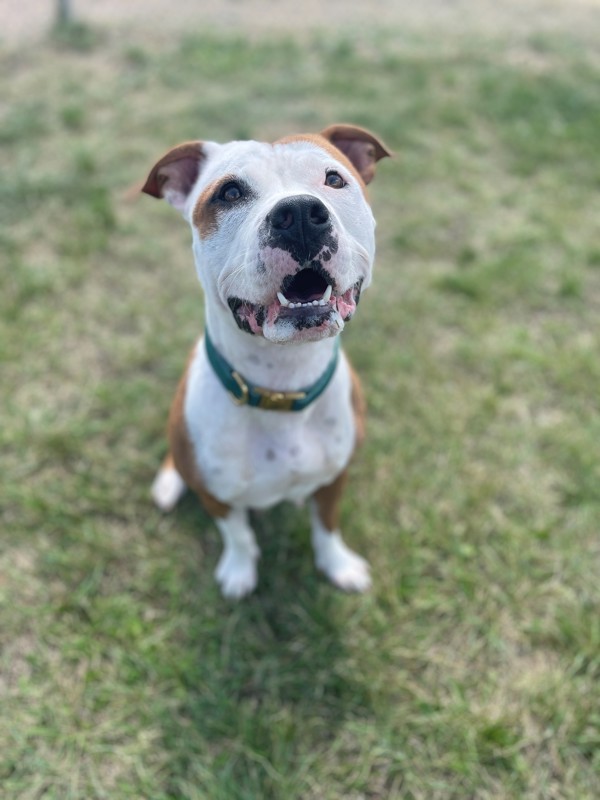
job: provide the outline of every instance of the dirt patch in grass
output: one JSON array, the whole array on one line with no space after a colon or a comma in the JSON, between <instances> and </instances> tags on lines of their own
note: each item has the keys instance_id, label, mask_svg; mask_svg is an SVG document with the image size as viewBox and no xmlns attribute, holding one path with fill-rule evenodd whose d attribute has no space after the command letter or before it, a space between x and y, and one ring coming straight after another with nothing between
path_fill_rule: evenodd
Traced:
<instances>
[{"instance_id":1,"label":"dirt patch in grass","mask_svg":"<svg viewBox=\"0 0 600 800\"><path fill-rule=\"evenodd\" d=\"M366 3L349 3L345 0L305 0L301 6L294 0L221 0L217 2L202 0L173 3L168 0L104 0L100 3L89 0L73 0L72 7L75 19L86 24L134 29L138 34L144 32L158 34L166 38L178 33L241 32L251 36L261 33L299 33L318 30L327 35L337 36L342 31L365 29L364 25L415 31L439 28L451 35L464 32L471 33L499 34L511 31L520 36L536 31L549 32L564 32L575 29L583 31L591 25L600 26L598 0L505 0L501 3L490 0L423 0L419 3L376 0ZM51 26L55 4L49 2L42 4L33 0L4 0L1 37L6 42L14 43L42 35Z\"/></svg>"}]
</instances>

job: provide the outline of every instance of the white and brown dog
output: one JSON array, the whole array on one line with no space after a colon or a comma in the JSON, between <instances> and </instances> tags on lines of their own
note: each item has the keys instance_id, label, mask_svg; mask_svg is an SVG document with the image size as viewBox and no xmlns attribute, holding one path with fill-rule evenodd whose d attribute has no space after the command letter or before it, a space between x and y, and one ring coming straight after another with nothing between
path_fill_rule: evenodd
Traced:
<instances>
[{"instance_id":1,"label":"white and brown dog","mask_svg":"<svg viewBox=\"0 0 600 800\"><path fill-rule=\"evenodd\" d=\"M248 509L263 509L284 500L311 501L312 540L317 565L336 586L362 592L370 586L369 564L345 545L338 527L339 504L351 455L363 434L364 405L359 383L340 349L338 336L355 311L361 292L370 284L374 253L374 219L364 191L380 158L391 154L373 134L355 126L333 125L319 134L293 135L271 144L243 140L229 143L190 142L171 149L153 168L142 191L173 204L191 224L196 269L206 298L206 332L193 351L172 406L169 421L170 451L154 482L152 492L156 504L165 512L173 508L187 486L194 489L221 532L225 547L215 573L225 597L241 597L256 588L259 550L248 520Z\"/></svg>"}]
</instances>

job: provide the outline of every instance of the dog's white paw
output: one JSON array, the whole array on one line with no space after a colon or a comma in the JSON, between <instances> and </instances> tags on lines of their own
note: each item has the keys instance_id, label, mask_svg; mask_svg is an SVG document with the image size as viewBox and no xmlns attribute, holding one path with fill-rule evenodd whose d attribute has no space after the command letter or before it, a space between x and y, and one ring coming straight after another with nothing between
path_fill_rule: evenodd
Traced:
<instances>
[{"instance_id":1,"label":"dog's white paw","mask_svg":"<svg viewBox=\"0 0 600 800\"><path fill-rule=\"evenodd\" d=\"M172 510L186 490L186 485L177 470L172 467L167 467L159 470L151 487L151 495L154 502L159 509L164 512L168 512Z\"/></svg>"},{"instance_id":2,"label":"dog's white paw","mask_svg":"<svg viewBox=\"0 0 600 800\"><path fill-rule=\"evenodd\" d=\"M346 546L338 532L326 532L313 538L316 565L329 579L334 585L346 591L361 592L367 591L371 585L370 567L367 561L359 556Z\"/></svg>"},{"instance_id":3,"label":"dog's white paw","mask_svg":"<svg viewBox=\"0 0 600 800\"><path fill-rule=\"evenodd\" d=\"M226 548L221 557L215 572L215 576L221 588L223 596L230 599L238 599L252 592L256 587L258 578L256 564L256 557L246 551L232 548Z\"/></svg>"}]
</instances>

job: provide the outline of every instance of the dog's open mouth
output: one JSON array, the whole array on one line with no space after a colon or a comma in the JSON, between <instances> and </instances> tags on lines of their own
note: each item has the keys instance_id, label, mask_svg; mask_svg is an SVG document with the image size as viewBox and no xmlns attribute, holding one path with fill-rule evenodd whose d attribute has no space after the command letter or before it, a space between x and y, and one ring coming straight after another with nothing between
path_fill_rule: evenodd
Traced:
<instances>
[{"instance_id":1,"label":"dog's open mouth","mask_svg":"<svg viewBox=\"0 0 600 800\"><path fill-rule=\"evenodd\" d=\"M285 278L274 300L268 305L255 304L233 297L228 300L228 304L239 327L247 332L283 341L296 338L293 334L312 329L314 334L309 338L319 338L337 333L353 315L360 297L362 279L341 294L336 293L335 281L324 271L308 267L291 276ZM279 334L274 333L279 328ZM284 328L287 332L283 336Z\"/></svg>"},{"instance_id":2,"label":"dog's open mouth","mask_svg":"<svg viewBox=\"0 0 600 800\"><path fill-rule=\"evenodd\" d=\"M330 303L333 288L324 275L311 268L305 268L293 276L287 276L282 285L282 290L277 293L277 297L281 305L281 313L285 316L297 310L312 311L314 309L321 313L330 311Z\"/></svg>"}]
</instances>

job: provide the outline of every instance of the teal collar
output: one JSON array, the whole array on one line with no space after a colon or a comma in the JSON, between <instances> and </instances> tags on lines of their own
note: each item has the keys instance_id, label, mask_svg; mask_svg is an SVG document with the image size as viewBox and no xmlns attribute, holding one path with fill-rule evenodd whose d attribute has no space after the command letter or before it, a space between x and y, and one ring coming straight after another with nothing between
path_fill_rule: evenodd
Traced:
<instances>
[{"instance_id":1,"label":"teal collar","mask_svg":"<svg viewBox=\"0 0 600 800\"><path fill-rule=\"evenodd\" d=\"M339 357L339 338L335 341L334 354L325 371L316 382L310 386L296 392L274 391L257 386L248 381L239 374L216 349L207 331L205 331L205 345L208 358L215 373L224 387L237 405L247 405L267 410L288 411L300 411L304 409L319 397L328 385L335 371Z\"/></svg>"}]
</instances>

